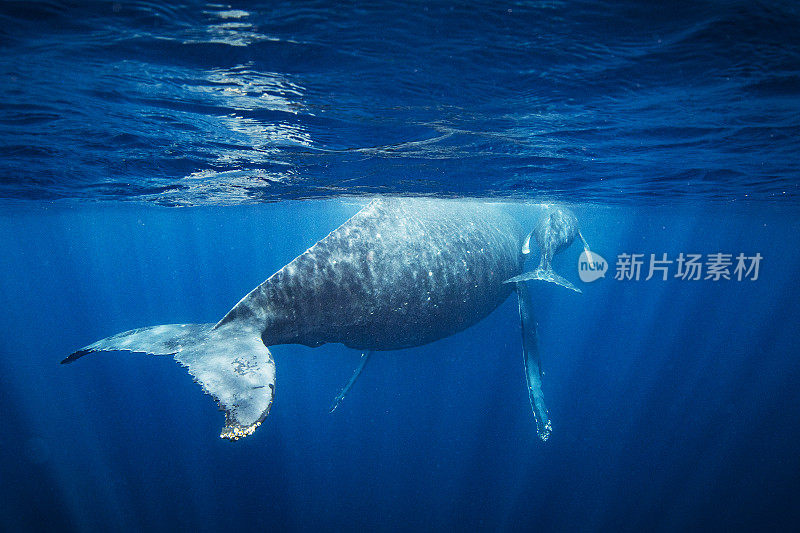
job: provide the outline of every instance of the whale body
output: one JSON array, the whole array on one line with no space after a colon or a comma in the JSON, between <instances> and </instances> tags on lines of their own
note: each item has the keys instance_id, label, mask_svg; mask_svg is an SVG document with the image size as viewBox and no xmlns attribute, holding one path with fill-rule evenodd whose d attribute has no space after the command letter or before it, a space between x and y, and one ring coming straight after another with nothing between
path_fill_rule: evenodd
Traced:
<instances>
[{"instance_id":1,"label":"whale body","mask_svg":"<svg viewBox=\"0 0 800 533\"><path fill-rule=\"evenodd\" d=\"M243 322L259 329L265 346L293 343L316 347L324 343L339 343L360 350L390 350L419 346L449 336L474 324L486 316L509 296L514 287L501 283L522 271L524 257L520 250L524 234L520 226L498 206L482 202L421 199L386 199L372 202L345 223L281 269L245 297L220 321L220 325Z\"/></svg>"},{"instance_id":2,"label":"whale body","mask_svg":"<svg viewBox=\"0 0 800 533\"><path fill-rule=\"evenodd\" d=\"M269 413L275 389L275 366L268 345L299 344L314 347L333 342L368 352L417 347L460 332L487 316L516 289L519 297L527 378L532 405L542 439L549 435L550 424L541 394L541 378L530 299L523 283L505 283L522 273L525 257L522 250L526 234L501 205L465 200L390 198L373 201L245 296L217 324L173 324L137 329L114 335L78 350L62 361L67 364L91 352L123 350L173 356L224 409L227 421L220 436L232 440L251 434ZM357 372L339 399L355 379Z\"/></svg>"}]
</instances>

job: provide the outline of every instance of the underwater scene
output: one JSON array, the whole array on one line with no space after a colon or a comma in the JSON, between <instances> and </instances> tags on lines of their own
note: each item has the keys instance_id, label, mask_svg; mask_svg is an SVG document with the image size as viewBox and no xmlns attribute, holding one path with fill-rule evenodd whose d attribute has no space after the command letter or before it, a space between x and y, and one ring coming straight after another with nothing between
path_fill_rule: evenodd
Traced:
<instances>
[{"instance_id":1,"label":"underwater scene","mask_svg":"<svg viewBox=\"0 0 800 533\"><path fill-rule=\"evenodd\" d=\"M0 531L796 531L800 522L800 246L800 6L793 2L473 1L257 2L0 1L0 300L5 315L0 335Z\"/></svg>"}]
</instances>

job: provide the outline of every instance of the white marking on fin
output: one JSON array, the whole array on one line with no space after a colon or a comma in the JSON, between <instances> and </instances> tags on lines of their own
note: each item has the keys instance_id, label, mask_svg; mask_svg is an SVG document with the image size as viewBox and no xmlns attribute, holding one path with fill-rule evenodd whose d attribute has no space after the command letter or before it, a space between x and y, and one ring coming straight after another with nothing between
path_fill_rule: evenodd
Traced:
<instances>
[{"instance_id":1,"label":"white marking on fin","mask_svg":"<svg viewBox=\"0 0 800 533\"><path fill-rule=\"evenodd\" d=\"M530 241L532 233L531 231L526 237L521 251L523 255L529 255L530 253Z\"/></svg>"}]
</instances>

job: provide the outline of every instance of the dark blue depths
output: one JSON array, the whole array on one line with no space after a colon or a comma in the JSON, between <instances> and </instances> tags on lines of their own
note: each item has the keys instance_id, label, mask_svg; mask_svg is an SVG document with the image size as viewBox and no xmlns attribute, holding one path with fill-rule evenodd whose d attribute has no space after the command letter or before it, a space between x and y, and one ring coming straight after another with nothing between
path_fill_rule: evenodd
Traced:
<instances>
[{"instance_id":1,"label":"dark blue depths","mask_svg":"<svg viewBox=\"0 0 800 533\"><path fill-rule=\"evenodd\" d=\"M119 353L95 354L67 367L57 364L66 353L95 339L129 328L166 322L214 322L247 291L358 209L355 204L330 201L257 207L173 209L128 206L12 207L3 214L0 235L0 300L5 311L0 362L4 430L0 434L0 523L4 529L138 530L331 529L359 526L387 530L458 528L496 530L790 530L799 515L794 502L800 465L796 443L800 433L800 371L795 326L798 322L796 215L773 207L760 210L576 208L591 246L613 262L617 253L759 252L764 256L759 281L617 281L607 278L583 286L583 296L553 285L531 283L539 320L546 395L555 431L547 444L539 442L525 389L516 306L512 298L480 324L460 334L422 348L377 354L336 413L328 414L328 406L357 363L359 354L338 346L273 348L278 373L274 410L253 436L233 444L216 438L223 419L213 403L171 359ZM577 245L557 258L556 269L577 282Z\"/></svg>"}]
</instances>

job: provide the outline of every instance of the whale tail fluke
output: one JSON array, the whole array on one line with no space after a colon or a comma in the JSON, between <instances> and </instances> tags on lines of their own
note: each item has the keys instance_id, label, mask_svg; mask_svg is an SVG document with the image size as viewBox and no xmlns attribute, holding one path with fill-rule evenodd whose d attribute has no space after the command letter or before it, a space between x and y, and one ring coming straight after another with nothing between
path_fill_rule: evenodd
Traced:
<instances>
[{"instance_id":1,"label":"whale tail fluke","mask_svg":"<svg viewBox=\"0 0 800 533\"><path fill-rule=\"evenodd\" d=\"M568 280L557 274L550 268L544 268L540 267L535 270L527 272L506 280L504 283L516 283L531 280L539 280L554 283L579 293L583 292Z\"/></svg>"},{"instance_id":2,"label":"whale tail fluke","mask_svg":"<svg viewBox=\"0 0 800 533\"><path fill-rule=\"evenodd\" d=\"M62 364L70 363L87 354L103 351L124 351L139 352L154 355L170 355L188 371L205 392L215 398L221 410L225 412L225 425L219 437L234 440L251 435L268 414L273 400L275 380L275 365L270 353L261 340L260 333L242 328L233 323L227 326L214 328L214 324L183 324L163 325L127 331L101 340L73 353L63 360Z\"/></svg>"}]
</instances>

